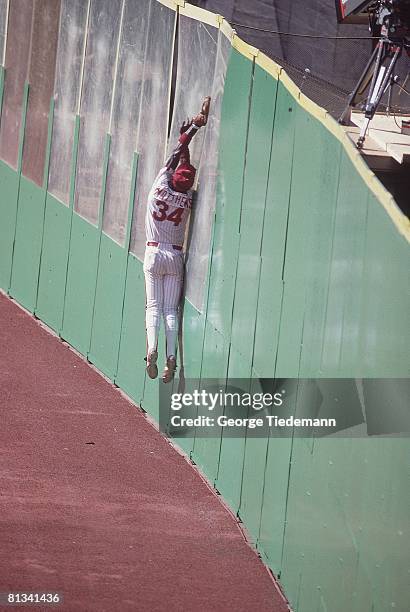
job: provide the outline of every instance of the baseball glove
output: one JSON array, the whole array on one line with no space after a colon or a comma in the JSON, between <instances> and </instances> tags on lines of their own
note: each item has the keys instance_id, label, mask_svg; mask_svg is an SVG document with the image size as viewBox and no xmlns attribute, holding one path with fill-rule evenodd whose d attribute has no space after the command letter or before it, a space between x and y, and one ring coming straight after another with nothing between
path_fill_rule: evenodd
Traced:
<instances>
[{"instance_id":1,"label":"baseball glove","mask_svg":"<svg viewBox=\"0 0 410 612\"><path fill-rule=\"evenodd\" d=\"M211 97L207 96L203 101L200 113L194 118L194 123L199 127L205 126L207 123L210 109Z\"/></svg>"}]
</instances>

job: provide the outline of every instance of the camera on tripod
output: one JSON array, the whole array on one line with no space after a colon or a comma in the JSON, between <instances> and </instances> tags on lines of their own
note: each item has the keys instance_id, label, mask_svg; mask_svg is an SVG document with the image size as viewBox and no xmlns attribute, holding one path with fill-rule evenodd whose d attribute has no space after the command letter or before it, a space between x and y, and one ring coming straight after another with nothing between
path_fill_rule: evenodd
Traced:
<instances>
[{"instance_id":1,"label":"camera on tripod","mask_svg":"<svg viewBox=\"0 0 410 612\"><path fill-rule=\"evenodd\" d=\"M357 144L359 150L363 145L368 127L384 95L388 94L387 110L390 106L393 86L397 82L397 78L393 73L394 68L404 49L409 55L410 47L410 0L340 0L336 0L336 10L339 23L363 23L368 22L371 35L375 40L372 54L365 69L362 74L358 83L349 98L347 106L338 121L342 124L348 124L351 109L366 100L364 107L365 117Z\"/></svg>"},{"instance_id":2,"label":"camera on tripod","mask_svg":"<svg viewBox=\"0 0 410 612\"><path fill-rule=\"evenodd\" d=\"M378 35L377 31L385 16L390 13L392 19L398 28L403 27L409 31L410 25L410 0L335 0L336 6L337 19L339 23L358 24L369 23L369 28L373 35Z\"/></svg>"}]
</instances>

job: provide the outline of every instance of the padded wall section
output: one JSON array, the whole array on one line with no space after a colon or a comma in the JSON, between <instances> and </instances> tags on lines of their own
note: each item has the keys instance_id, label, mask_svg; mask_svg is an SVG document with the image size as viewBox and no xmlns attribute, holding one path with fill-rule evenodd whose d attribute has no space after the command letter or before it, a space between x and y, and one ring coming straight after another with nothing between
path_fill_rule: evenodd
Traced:
<instances>
[{"instance_id":1,"label":"padded wall section","mask_svg":"<svg viewBox=\"0 0 410 612\"><path fill-rule=\"evenodd\" d=\"M274 125L267 178L259 177L266 155L259 156L259 168L252 170L252 109L258 105L258 70L234 53L228 71L224 104L228 104L233 77L252 93L248 122L230 133L240 104L221 118L220 176L200 377L235 375L252 376L252 388L256 388L257 377L408 376L408 267L408 245L359 174L339 141L315 118L298 105L281 81L270 112L261 108L258 115ZM385 489L379 482L379 469L366 471L366 487L362 487L364 469L376 442L351 440L254 439L248 433L243 440L195 437L192 456L244 521L265 560L280 578L295 610L330 609L381 610L397 606L404 608L408 590L403 581L405 571L394 573L395 562L389 546L375 538L369 547L370 531L386 534L377 501ZM265 186L266 202L262 229L255 210L247 216L247 180L256 174ZM391 482L395 508L384 507L384 517L395 515L397 524L408 526L408 495L401 496L396 478ZM400 445L384 439L377 441L379 457L384 457L383 474L394 473ZM242 162L234 158L239 149L245 169L227 189L226 185ZM377 572L384 564L389 576L381 587ZM381 290L383 276L391 280L386 295ZM259 182L249 192L260 202ZM250 247L241 265L241 244ZM264 140L270 142L265 132L261 141L254 140L262 152ZM371 525L362 539L363 525L368 519ZM226 201L235 194L236 205L227 206ZM226 159L228 141L234 154ZM406 545L397 554L404 561ZM376 252L382 234L384 247ZM227 258L218 267L218 258Z\"/></svg>"},{"instance_id":2,"label":"padded wall section","mask_svg":"<svg viewBox=\"0 0 410 612\"><path fill-rule=\"evenodd\" d=\"M149 19L149 0L145 0L136 3L132 0L125 0L122 17L113 97L110 121L111 144L107 178L103 224L103 231L122 246L126 245L127 225L129 209L129 197L131 186L133 154L136 146L138 133L138 120L141 109L142 95L144 79L144 55Z\"/></svg>"},{"instance_id":3,"label":"padded wall section","mask_svg":"<svg viewBox=\"0 0 410 612\"><path fill-rule=\"evenodd\" d=\"M181 314L181 323L179 331L178 346L178 358L180 365L173 383L173 393L183 393L193 389L195 385L199 385L201 376L201 370L203 353L202 351L204 336L205 317L200 313L196 309L188 300L184 300L183 311ZM190 433L178 438L177 443L188 455L192 454L195 442L195 438ZM189 388L186 383L187 378L190 382Z\"/></svg>"},{"instance_id":4,"label":"padded wall section","mask_svg":"<svg viewBox=\"0 0 410 612\"><path fill-rule=\"evenodd\" d=\"M178 55L177 76L171 137L168 148L169 153L175 145L179 135L179 129L183 121L194 116L199 112L201 102L205 96L211 96L212 107L207 126L199 131L190 145L191 162L197 169L196 181L199 186L195 195L195 203L192 209L188 239L189 255L186 260L186 273L185 294L189 301L200 311L204 310L205 289L210 257L211 237L216 197L218 158L221 108L225 78L231 47L228 40L219 30L216 17L211 25L183 15L179 19L178 36ZM204 56L208 59L202 71L201 79L197 78L197 66Z\"/></svg>"},{"instance_id":5,"label":"padded wall section","mask_svg":"<svg viewBox=\"0 0 410 612\"><path fill-rule=\"evenodd\" d=\"M224 388L226 384L227 363L229 354L229 343L219 331L214 328L212 324L206 321L204 335L202 354L201 379L213 378L214 379L219 379L221 388ZM221 441L221 436L209 435L195 438L193 453L193 457L195 461L205 473L211 482L215 482L218 474L219 460ZM214 414L216 418L221 413L216 409Z\"/></svg>"},{"instance_id":6,"label":"padded wall section","mask_svg":"<svg viewBox=\"0 0 410 612\"><path fill-rule=\"evenodd\" d=\"M100 238L100 231L77 214L73 214L72 223L67 276L62 330L60 335L84 355L88 354L90 344L98 261Z\"/></svg>"},{"instance_id":7,"label":"padded wall section","mask_svg":"<svg viewBox=\"0 0 410 612\"><path fill-rule=\"evenodd\" d=\"M0 66L0 120L1 118L1 111L3 98L4 88L5 71L3 66Z\"/></svg>"},{"instance_id":8,"label":"padded wall section","mask_svg":"<svg viewBox=\"0 0 410 612\"><path fill-rule=\"evenodd\" d=\"M232 51L226 81L221 123L220 161L218 178L217 199L212 257L210 268L209 291L207 310L207 319L214 327L229 338L232 320L232 310L240 236L239 232L248 121L253 68L252 63L237 52Z\"/></svg>"},{"instance_id":9,"label":"padded wall section","mask_svg":"<svg viewBox=\"0 0 410 612\"><path fill-rule=\"evenodd\" d=\"M143 395L145 374L143 358L145 354L145 299L143 265L134 255L128 254L124 300L117 372L115 382L140 406Z\"/></svg>"},{"instance_id":10,"label":"padded wall section","mask_svg":"<svg viewBox=\"0 0 410 612\"><path fill-rule=\"evenodd\" d=\"M280 81L277 86L277 92L269 174L261 247L261 264L259 282L253 358L253 369L257 376L268 378L275 374L283 295L283 272L292 179L296 107L295 101Z\"/></svg>"},{"instance_id":11,"label":"padded wall section","mask_svg":"<svg viewBox=\"0 0 410 612\"><path fill-rule=\"evenodd\" d=\"M8 0L0 0L0 64L3 65L3 61L5 45L7 26Z\"/></svg>"},{"instance_id":12,"label":"padded wall section","mask_svg":"<svg viewBox=\"0 0 410 612\"><path fill-rule=\"evenodd\" d=\"M223 387L226 383L230 342L230 331L239 243L239 222L243 185L243 175L247 138L247 129L250 95L252 85L253 65L236 51L232 51L227 72L221 114L221 126L219 160L213 240L211 251L210 271L207 283L206 305L201 374L202 380L214 376L220 379ZM212 481L217 480L221 440L213 437L204 437L195 440L193 456ZM247 95L238 97L239 88L247 91Z\"/></svg>"},{"instance_id":13,"label":"padded wall section","mask_svg":"<svg viewBox=\"0 0 410 612\"><path fill-rule=\"evenodd\" d=\"M368 610L406 609L409 595L409 587L405 572L409 569L405 531L408 527L408 494L402 495L400 482L408 469L408 440L299 440L294 441L290 479L283 564L281 582L299 611L307 612L313 609L330 609L340 612L347 609L357 612Z\"/></svg>"},{"instance_id":14,"label":"padded wall section","mask_svg":"<svg viewBox=\"0 0 410 612\"><path fill-rule=\"evenodd\" d=\"M118 244L103 233L101 237L95 298L93 312L93 320L89 359L113 381L116 373L120 336L126 268L126 252Z\"/></svg>"},{"instance_id":15,"label":"padded wall section","mask_svg":"<svg viewBox=\"0 0 410 612\"><path fill-rule=\"evenodd\" d=\"M34 0L14 0L10 4L5 62L6 75L2 107L0 131L0 158L17 170L19 159L19 148L21 143L20 132L22 127L24 98L24 88L28 75L32 24Z\"/></svg>"},{"instance_id":16,"label":"padded wall section","mask_svg":"<svg viewBox=\"0 0 410 612\"><path fill-rule=\"evenodd\" d=\"M19 174L7 164L0 160L0 180L1 186L0 209L0 216L1 220L0 227L0 286L3 290L8 291L10 286L14 239L16 223L17 208L19 184Z\"/></svg>"},{"instance_id":17,"label":"padded wall section","mask_svg":"<svg viewBox=\"0 0 410 612\"><path fill-rule=\"evenodd\" d=\"M105 180L104 165L104 142L109 128L117 49L120 30L123 0L100 0L96 2L91 2L89 16L83 80L80 109L81 123L78 150L74 210L80 215L94 225L98 224L102 200L103 184Z\"/></svg>"},{"instance_id":18,"label":"padded wall section","mask_svg":"<svg viewBox=\"0 0 410 612\"><path fill-rule=\"evenodd\" d=\"M41 2L35 1L31 34L30 62L29 66L28 79L30 85L24 143L22 166L23 175L31 180L37 185L42 186L44 181L45 167L47 148L48 126L50 102L53 93L60 10L60 0L42 0Z\"/></svg>"},{"instance_id":19,"label":"padded wall section","mask_svg":"<svg viewBox=\"0 0 410 612\"><path fill-rule=\"evenodd\" d=\"M116 376L124 300L125 280L130 239L132 212L134 202L137 164L137 156L133 153L137 140L139 114L141 106L143 84L145 44L149 25L149 2L142 3L124 2L121 16L110 124L111 140L108 164L102 223L102 234L99 255L97 283L93 314L93 321L89 359L110 378L114 380Z\"/></svg>"},{"instance_id":20,"label":"padded wall section","mask_svg":"<svg viewBox=\"0 0 410 612\"><path fill-rule=\"evenodd\" d=\"M220 125L220 120L226 73L231 51L230 45L224 36L219 32L215 67L212 86L210 90L212 99L212 110L205 135L198 174L198 190L194 214L191 220L190 232L189 251L191 255L187 261L186 270L186 296L198 310L203 311L206 298L206 289L210 258L212 230L215 213L215 208L217 189Z\"/></svg>"},{"instance_id":21,"label":"padded wall section","mask_svg":"<svg viewBox=\"0 0 410 612\"><path fill-rule=\"evenodd\" d=\"M58 334L61 330L65 295L66 281L71 225L71 211L52 195L48 193L46 198L44 224L44 230L38 291L36 309L36 316L45 322Z\"/></svg>"},{"instance_id":22,"label":"padded wall section","mask_svg":"<svg viewBox=\"0 0 410 612\"><path fill-rule=\"evenodd\" d=\"M169 113L169 98L171 83L171 75L176 19L176 12L154 0L150 0L149 23L146 35L144 57L143 79L140 110L138 120L138 131L136 149L139 156L139 163L132 229L131 251L142 260L145 252L145 215L147 198L153 182L165 159Z\"/></svg>"},{"instance_id":23,"label":"padded wall section","mask_svg":"<svg viewBox=\"0 0 410 612\"><path fill-rule=\"evenodd\" d=\"M362 303L360 324L361 344L361 359L363 376L368 377L408 377L410 373L409 346L410 334L409 281L409 245L402 236L396 236L392 230L390 221L377 203L376 198L371 195L369 199L365 238L365 250L363 260L364 268L362 290ZM383 249L380 248L380 236L383 236Z\"/></svg>"},{"instance_id":24,"label":"padded wall section","mask_svg":"<svg viewBox=\"0 0 410 612\"><path fill-rule=\"evenodd\" d=\"M44 215L46 194L45 181L48 171L49 149L52 117L49 116L51 94L53 90L60 3L47 1L42 3L35 1L32 21L28 77L29 81L26 113L24 117L24 138L22 145L22 174L20 181L10 294L33 313L36 305L44 223Z\"/></svg>"},{"instance_id":25,"label":"padded wall section","mask_svg":"<svg viewBox=\"0 0 410 612\"><path fill-rule=\"evenodd\" d=\"M258 295L258 284L261 267L261 248L269 173L273 126L275 110L277 82L271 78L259 67L255 66L252 81L244 171L243 186L240 203L240 211L238 231L240 236L235 275L235 284L232 309L232 322L230 331L231 345L228 366L228 378L237 378L250 379L252 375L252 368ZM239 507L242 487L252 475L243 472L243 464L246 435L241 438L222 437L222 441L217 485L223 495L227 497L236 511ZM236 415L236 409L225 408L225 412L229 417Z\"/></svg>"},{"instance_id":26,"label":"padded wall section","mask_svg":"<svg viewBox=\"0 0 410 612\"><path fill-rule=\"evenodd\" d=\"M66 205L69 206L72 171L72 159L76 129L76 118L79 108L79 102L86 38L86 31L89 3L82 0L61 0L61 13L56 64L56 71L54 89L54 111L50 161L48 181L48 190L59 200Z\"/></svg>"},{"instance_id":27,"label":"padded wall section","mask_svg":"<svg viewBox=\"0 0 410 612\"><path fill-rule=\"evenodd\" d=\"M36 304L44 222L45 199L46 191L21 175L20 181L16 227L13 256L10 294L21 304L31 312L34 312Z\"/></svg>"},{"instance_id":28,"label":"padded wall section","mask_svg":"<svg viewBox=\"0 0 410 612\"><path fill-rule=\"evenodd\" d=\"M84 62L89 3L80 2L80 0L62 0L54 89L54 107L49 166L44 231L36 314L42 318L56 331L60 332L62 326L71 233L80 121L80 116L76 114L79 109L83 62Z\"/></svg>"},{"instance_id":29,"label":"padded wall section","mask_svg":"<svg viewBox=\"0 0 410 612\"><path fill-rule=\"evenodd\" d=\"M106 180L110 146L110 138L108 133L105 139L103 156L102 169L98 171L102 179L100 199L98 206L98 226L96 227L74 211L71 226L69 257L67 275L63 323L63 335L66 339L75 338L78 345L74 345L84 354L88 355L90 347L95 300L102 229L102 219L104 203ZM86 252L90 253L86 266L82 267L82 259L86 257Z\"/></svg>"}]
</instances>

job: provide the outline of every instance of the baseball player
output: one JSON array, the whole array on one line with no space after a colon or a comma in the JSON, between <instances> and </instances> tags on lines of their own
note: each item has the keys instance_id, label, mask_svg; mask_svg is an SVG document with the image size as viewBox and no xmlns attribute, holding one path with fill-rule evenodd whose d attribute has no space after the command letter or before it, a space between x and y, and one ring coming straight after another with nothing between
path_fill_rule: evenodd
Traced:
<instances>
[{"instance_id":1,"label":"baseball player","mask_svg":"<svg viewBox=\"0 0 410 612\"><path fill-rule=\"evenodd\" d=\"M178 144L155 179L148 198L145 226L147 240L144 262L144 269L146 292L147 373L150 378L154 379L158 376L157 360L158 356L157 349L159 331L162 315L164 319L166 339L166 364L161 378L166 384L173 379L176 367L176 349L178 330L178 309L183 282L184 266L183 246L187 224L192 204L192 191L196 170L190 163L189 144L199 129L207 124L210 102L209 97L204 100L201 111L193 120L185 122L181 125Z\"/></svg>"}]
</instances>

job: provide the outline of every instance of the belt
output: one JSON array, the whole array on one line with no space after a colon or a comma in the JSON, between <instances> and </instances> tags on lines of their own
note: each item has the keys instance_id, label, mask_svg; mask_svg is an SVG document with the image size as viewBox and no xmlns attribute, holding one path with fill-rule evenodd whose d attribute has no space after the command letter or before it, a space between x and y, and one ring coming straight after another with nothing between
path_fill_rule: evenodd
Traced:
<instances>
[{"instance_id":1,"label":"belt","mask_svg":"<svg viewBox=\"0 0 410 612\"><path fill-rule=\"evenodd\" d=\"M150 242L147 242L147 246L159 246L160 243L152 241L148 241ZM173 248L177 250L182 251L183 249L183 247L178 245L172 245Z\"/></svg>"}]
</instances>

